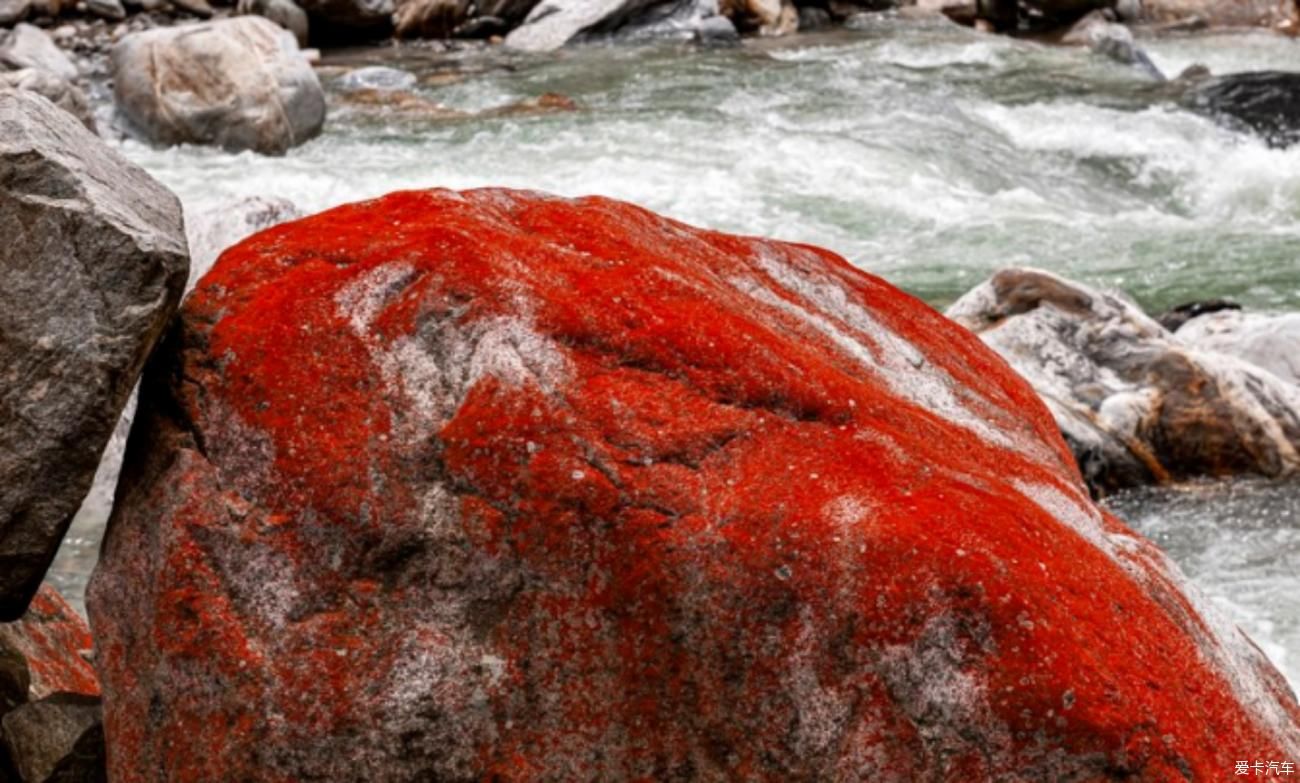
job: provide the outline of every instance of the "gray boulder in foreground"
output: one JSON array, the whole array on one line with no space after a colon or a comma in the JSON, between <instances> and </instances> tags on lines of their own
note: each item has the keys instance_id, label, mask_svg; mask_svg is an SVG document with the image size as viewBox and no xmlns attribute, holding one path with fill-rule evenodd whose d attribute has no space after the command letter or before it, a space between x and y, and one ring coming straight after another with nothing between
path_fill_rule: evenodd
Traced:
<instances>
[{"instance_id":1,"label":"gray boulder in foreground","mask_svg":"<svg viewBox=\"0 0 1300 783\"><path fill-rule=\"evenodd\" d=\"M216 145L230 151L251 150L267 154L280 154L320 133L326 114L325 96L314 71L299 49L293 34L260 16L242 16L175 27L154 29L126 36L112 51L111 64L117 108L131 132L154 144L167 145L187 143Z\"/></svg>"},{"instance_id":2,"label":"gray boulder in foreground","mask_svg":"<svg viewBox=\"0 0 1300 783\"><path fill-rule=\"evenodd\" d=\"M1090 487L1101 494L1121 488L1206 475L1254 474L1278 476L1300 471L1300 387L1237 356L1194 348L1176 337L1126 299L1034 269L1004 269L954 303L946 314L975 333L1033 385L1053 414Z\"/></svg>"},{"instance_id":3,"label":"gray boulder in foreground","mask_svg":"<svg viewBox=\"0 0 1300 783\"><path fill-rule=\"evenodd\" d=\"M187 276L188 262L180 206L175 196L137 167L126 161L67 113L28 91L0 91L0 266L0 621L21 617L54 556L72 518L89 489L101 455L146 358L177 305Z\"/></svg>"}]
</instances>

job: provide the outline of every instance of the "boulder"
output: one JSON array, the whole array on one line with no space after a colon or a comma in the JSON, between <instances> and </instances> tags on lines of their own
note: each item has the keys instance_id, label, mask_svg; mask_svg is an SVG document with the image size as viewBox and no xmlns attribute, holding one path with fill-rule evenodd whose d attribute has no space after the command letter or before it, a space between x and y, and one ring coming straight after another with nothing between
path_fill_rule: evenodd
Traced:
<instances>
[{"instance_id":1,"label":"boulder","mask_svg":"<svg viewBox=\"0 0 1300 783\"><path fill-rule=\"evenodd\" d=\"M31 11L31 0L0 0L0 26L9 27L24 20Z\"/></svg>"},{"instance_id":2,"label":"boulder","mask_svg":"<svg viewBox=\"0 0 1300 783\"><path fill-rule=\"evenodd\" d=\"M100 783L105 780L105 763L97 681L89 660L92 642L85 623L52 587L42 586L26 615L17 622L0 624L0 780L15 783Z\"/></svg>"},{"instance_id":3,"label":"boulder","mask_svg":"<svg viewBox=\"0 0 1300 783\"><path fill-rule=\"evenodd\" d=\"M548 51L560 48L566 44L616 35L624 38L679 37L690 35L705 38L718 37L717 23L726 23L717 10L716 0L582 0L543 0L531 10L523 23L505 37L507 47L525 51Z\"/></svg>"},{"instance_id":4,"label":"boulder","mask_svg":"<svg viewBox=\"0 0 1300 783\"><path fill-rule=\"evenodd\" d=\"M48 698L58 693L70 693L96 697L99 693L98 680L89 659L93 645L87 624L51 586L43 585L33 599L27 612L17 621L0 623L0 661L7 662L0 665L0 692L9 696L0 696L0 713L6 713L19 705Z\"/></svg>"},{"instance_id":5,"label":"boulder","mask_svg":"<svg viewBox=\"0 0 1300 783\"><path fill-rule=\"evenodd\" d=\"M1300 72L1264 71L1230 74L1198 81L1191 86L1183 101L1188 108L1211 117L1231 127L1256 133L1269 145L1275 147L1286 147L1300 141Z\"/></svg>"},{"instance_id":6,"label":"boulder","mask_svg":"<svg viewBox=\"0 0 1300 783\"><path fill-rule=\"evenodd\" d=\"M1174 334L1179 341L1195 349L1231 355L1263 368L1281 379L1300 385L1300 313L1273 315L1224 309L1193 318L1180 327Z\"/></svg>"},{"instance_id":7,"label":"boulder","mask_svg":"<svg viewBox=\"0 0 1300 783\"><path fill-rule=\"evenodd\" d=\"M100 457L150 350L177 307L188 269L179 201L172 194L43 97L24 91L5 91L0 93L0 231L5 240L0 247L0 620L21 616L52 560L72 518L91 485Z\"/></svg>"},{"instance_id":8,"label":"boulder","mask_svg":"<svg viewBox=\"0 0 1300 783\"><path fill-rule=\"evenodd\" d=\"M93 133L97 130L90 102L85 93L73 83L46 71L35 68L24 68L13 71L0 71L0 88L27 90L42 96L60 108L68 112Z\"/></svg>"},{"instance_id":9,"label":"boulder","mask_svg":"<svg viewBox=\"0 0 1300 783\"><path fill-rule=\"evenodd\" d=\"M77 67L43 30L30 24L20 23L0 43L0 64L10 69L33 68L44 71L65 80L75 80L78 76Z\"/></svg>"},{"instance_id":10,"label":"boulder","mask_svg":"<svg viewBox=\"0 0 1300 783\"><path fill-rule=\"evenodd\" d=\"M1194 349L1178 339L1121 295L1101 292L1035 269L1004 269L954 303L946 314L978 335L1032 384L1054 415L1089 484L1100 494L1121 488L1206 475L1258 474L1281 477L1300 469L1300 388L1237 357Z\"/></svg>"},{"instance_id":11,"label":"boulder","mask_svg":"<svg viewBox=\"0 0 1300 783\"><path fill-rule=\"evenodd\" d=\"M309 20L306 12L291 0L238 0L237 13L244 15L250 14L264 17L292 33L300 47L307 46L309 38Z\"/></svg>"},{"instance_id":12,"label":"boulder","mask_svg":"<svg viewBox=\"0 0 1300 783\"><path fill-rule=\"evenodd\" d=\"M1086 46L1097 53L1122 64L1135 66L1157 81L1164 81L1166 77L1143 50L1139 48L1131 32L1126 26L1111 21L1103 11L1097 10L1088 14L1073 25L1062 37L1060 42L1067 45Z\"/></svg>"},{"instance_id":13,"label":"boulder","mask_svg":"<svg viewBox=\"0 0 1300 783\"><path fill-rule=\"evenodd\" d=\"M815 781L1218 779L1240 758L1297 758L1300 711L1283 680L1251 643L1194 592L1158 550L1092 504L1052 419L1029 386L975 338L924 305L822 249L694 229L620 202L485 190L404 192L275 227L228 250L196 289L142 384L142 404L89 602L103 681L113 781L310 780L704 780Z\"/></svg>"},{"instance_id":14,"label":"boulder","mask_svg":"<svg viewBox=\"0 0 1300 783\"><path fill-rule=\"evenodd\" d=\"M100 701L97 696L61 693L19 707L0 718L0 742L18 775L19 783L54 783L61 780L70 783L88 783L106 780Z\"/></svg>"},{"instance_id":15,"label":"boulder","mask_svg":"<svg viewBox=\"0 0 1300 783\"><path fill-rule=\"evenodd\" d=\"M112 49L111 63L117 107L131 132L154 144L213 144L229 151L252 150L266 154L281 154L319 134L325 118L325 97L314 70L302 55L292 34L261 16L242 16L129 34Z\"/></svg>"}]
</instances>

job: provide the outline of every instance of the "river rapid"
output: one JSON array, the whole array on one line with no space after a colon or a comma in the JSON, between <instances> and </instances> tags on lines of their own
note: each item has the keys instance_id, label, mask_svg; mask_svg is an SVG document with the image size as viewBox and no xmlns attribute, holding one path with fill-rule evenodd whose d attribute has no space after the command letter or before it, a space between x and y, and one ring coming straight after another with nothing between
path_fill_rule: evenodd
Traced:
<instances>
[{"instance_id":1,"label":"river rapid","mask_svg":"<svg viewBox=\"0 0 1300 783\"><path fill-rule=\"evenodd\" d=\"M706 49L678 43L641 47L584 47L536 57L481 50L449 54L413 47L331 52L322 71L328 90L348 66L382 63L418 74L416 94L452 108L476 113L554 91L574 99L578 110L538 116L435 120L382 108L334 105L323 136L278 159L188 147L160 150L122 141L121 149L179 195L191 215L251 195L284 197L309 212L403 188L505 186L618 197L700 226L819 244L941 308L1001 266L1033 264L1091 284L1122 288L1151 312L1193 299L1227 297L1260 310L1300 310L1300 146L1281 151L1176 107L1170 93L1141 72L1090 53L977 33L942 21L893 20L881 16L850 30ZM1110 501L1117 513L1161 545L1201 588L1239 623L1295 684L1300 683L1300 483L1236 482L1206 483L1135 493ZM1266 68L1300 70L1300 42L1258 32L1163 38L1142 44L1167 75L1201 62L1217 74ZM55 581L79 604L111 499L111 488L99 485L78 517L53 572Z\"/></svg>"}]
</instances>

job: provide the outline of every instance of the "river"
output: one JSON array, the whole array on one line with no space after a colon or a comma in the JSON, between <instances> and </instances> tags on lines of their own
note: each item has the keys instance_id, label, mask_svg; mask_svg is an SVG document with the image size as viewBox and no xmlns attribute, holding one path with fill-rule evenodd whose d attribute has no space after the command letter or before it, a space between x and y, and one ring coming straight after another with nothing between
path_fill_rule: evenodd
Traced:
<instances>
[{"instance_id":1,"label":"river","mask_svg":"<svg viewBox=\"0 0 1300 783\"><path fill-rule=\"evenodd\" d=\"M330 53L326 74L357 64L398 65L420 74L419 95L454 108L477 112L555 91L575 100L579 110L541 116L434 120L377 109L335 106L324 135L279 159L193 148L158 150L123 141L122 150L179 194L188 211L208 209L245 195L284 196L308 212L402 188L498 185L623 198L697 225L823 245L941 308L1002 265L1036 265L1082 281L1124 289L1151 311L1198 298L1227 297L1261 310L1300 310L1300 146L1280 151L1181 109L1141 72L1078 49L1065 49L980 34L943 22L896 21L881 16L854 30L710 49L674 44L645 47L585 47L545 56L512 56L493 50L443 54L415 47ZM1117 512L1164 547L1198 585L1240 624L1295 683L1300 683L1300 484L1246 481L1202 484L1133 494L1113 501ZM1300 43L1262 32L1165 38L1143 44L1159 68L1170 75L1197 61L1220 73L1265 68L1300 70ZM79 602L109 502L109 490L101 485L83 510L55 568L54 579Z\"/></svg>"}]
</instances>

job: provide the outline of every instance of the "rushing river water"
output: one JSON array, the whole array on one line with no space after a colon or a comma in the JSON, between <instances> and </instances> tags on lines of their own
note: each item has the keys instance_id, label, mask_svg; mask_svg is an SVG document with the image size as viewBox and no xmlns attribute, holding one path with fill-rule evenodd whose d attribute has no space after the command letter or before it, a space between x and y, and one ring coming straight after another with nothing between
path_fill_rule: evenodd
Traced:
<instances>
[{"instance_id":1,"label":"rushing river water","mask_svg":"<svg viewBox=\"0 0 1300 783\"><path fill-rule=\"evenodd\" d=\"M1260 309L1300 309L1300 147L1279 151L1176 107L1171 96L1138 71L1077 49L1061 49L975 33L944 22L897 22L882 18L857 30L708 50L676 44L645 48L588 47L539 58L480 51L447 56L409 47L331 55L327 65L394 64L419 73L418 94L454 108L475 112L554 92L570 96L580 109L546 116L435 120L374 108L335 106L324 135L280 159L188 148L156 150L125 142L124 151L178 193L189 211L203 211L244 195L284 196L308 212L405 187L502 185L623 198L698 225L822 244L941 308L1000 266L1034 264L1088 282L1121 287L1151 310L1198 298L1226 296ZM1140 493L1115 501L1120 513L1166 548L1200 586L1237 619L1297 684L1300 678L1300 486L1243 482ZM1265 68L1300 69L1300 43L1262 33L1179 38L1148 42L1147 51L1166 74L1200 61L1217 73ZM56 569L56 579L77 599L93 557L109 496L102 486L79 519Z\"/></svg>"}]
</instances>

